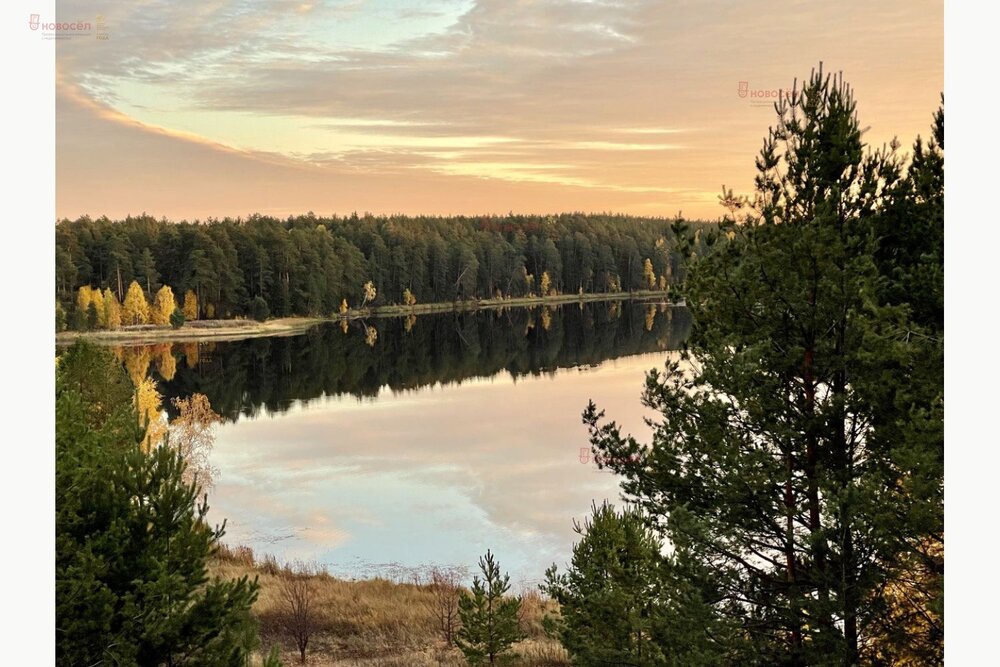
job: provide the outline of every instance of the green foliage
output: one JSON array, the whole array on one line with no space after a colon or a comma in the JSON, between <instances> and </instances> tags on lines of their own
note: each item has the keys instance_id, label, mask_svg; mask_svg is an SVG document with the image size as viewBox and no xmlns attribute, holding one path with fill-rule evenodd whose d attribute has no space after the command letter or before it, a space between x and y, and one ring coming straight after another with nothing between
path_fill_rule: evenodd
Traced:
<instances>
[{"instance_id":1,"label":"green foliage","mask_svg":"<svg viewBox=\"0 0 1000 667\"><path fill-rule=\"evenodd\" d=\"M520 599L504 595L509 591L509 574L500 575L499 564L489 550L479 561L479 566L484 578L474 577L471 594L463 591L459 601L459 614L462 626L456 636L456 643L471 665L487 664L494 665L512 657L509 652L512 645L523 638L519 626L518 615L520 608Z\"/></svg>"},{"instance_id":2,"label":"green foliage","mask_svg":"<svg viewBox=\"0 0 1000 667\"><path fill-rule=\"evenodd\" d=\"M265 298L258 296L253 299L251 310L252 318L258 321L265 321L270 315L270 310Z\"/></svg>"},{"instance_id":3,"label":"green foliage","mask_svg":"<svg viewBox=\"0 0 1000 667\"><path fill-rule=\"evenodd\" d=\"M898 211L920 211L924 230L941 226L937 177L927 177L917 157L905 176L893 151L865 152L850 87L818 71L778 109L778 119L757 160L756 192L741 220L728 219L701 240L709 250L692 259L684 291L695 325L682 358L649 375L643 402L659 414L652 447L642 445L590 405L585 413L593 446L623 479L623 489L655 522L680 559L669 586L712 604L704 623L722 643L727 664L854 664L879 660L891 631L883 626L896 599L889 593L895 585L938 586L934 582L911 584L899 567L932 541L943 540L942 333L934 323L940 299L940 234L906 237L911 250L898 254L883 229L903 222ZM909 304L901 286L918 282L924 292ZM744 207L728 191L722 199L733 214ZM935 654L940 637L928 631L928 653ZM931 605L922 609L932 626L941 624Z\"/></svg>"},{"instance_id":4,"label":"green foliage","mask_svg":"<svg viewBox=\"0 0 1000 667\"><path fill-rule=\"evenodd\" d=\"M66 330L67 324L66 312L58 301L56 301L55 308L55 324L56 332L61 332Z\"/></svg>"},{"instance_id":5,"label":"green foliage","mask_svg":"<svg viewBox=\"0 0 1000 667\"><path fill-rule=\"evenodd\" d=\"M170 324L174 329L178 329L182 327L186 320L183 310L179 306L171 313L170 320Z\"/></svg>"},{"instance_id":6,"label":"green foliage","mask_svg":"<svg viewBox=\"0 0 1000 667\"><path fill-rule=\"evenodd\" d=\"M525 276L532 275L536 286L547 274L549 290L555 293L597 293L648 288L644 258L649 258L655 276L682 277L671 220L622 216L568 214L552 217L514 215L481 217L331 217L299 216L282 220L256 215L244 220L229 219L198 224L158 221L149 217L130 217L120 221L82 219L61 221L56 228L56 292L63 304L71 303L81 285L109 288L123 301L128 285L134 280L150 295L162 284L170 285L176 295L184 294L187 320L196 319L195 299L206 316L210 308L218 317L253 316L257 296L266 301L271 316L326 314L336 311L342 302L366 306L400 298L408 289L414 303L451 302L455 300L526 296L532 289ZM713 227L705 223L690 223L695 227Z\"/></svg>"},{"instance_id":7,"label":"green foliage","mask_svg":"<svg viewBox=\"0 0 1000 667\"><path fill-rule=\"evenodd\" d=\"M248 652L256 641L250 608L257 595L257 584L244 578L232 581L208 580L205 562L223 531L205 525L206 503L198 503L198 487L182 482L184 463L180 455L165 446L146 453L138 445L142 436L131 403L130 381L108 350L78 341L59 361L56 384L56 647L58 664L175 665L245 665Z\"/></svg>"},{"instance_id":8,"label":"green foliage","mask_svg":"<svg viewBox=\"0 0 1000 667\"><path fill-rule=\"evenodd\" d=\"M661 555L662 545L636 509L627 509L619 513L607 502L592 508L592 518L573 529L583 538L574 546L572 560L566 573L559 574L554 564L546 573L546 585L542 587L560 606L558 614L546 622L572 656L573 664L588 667L618 664L645 667L676 664L693 665L718 664L704 627L688 630L684 641L678 641L682 629L667 596L671 591L662 585L672 560ZM693 647L700 647L706 656L699 655Z\"/></svg>"},{"instance_id":9,"label":"green foliage","mask_svg":"<svg viewBox=\"0 0 1000 667\"><path fill-rule=\"evenodd\" d=\"M94 302L90 302L87 308L87 329L92 330L97 329L99 318L97 306Z\"/></svg>"}]
</instances>

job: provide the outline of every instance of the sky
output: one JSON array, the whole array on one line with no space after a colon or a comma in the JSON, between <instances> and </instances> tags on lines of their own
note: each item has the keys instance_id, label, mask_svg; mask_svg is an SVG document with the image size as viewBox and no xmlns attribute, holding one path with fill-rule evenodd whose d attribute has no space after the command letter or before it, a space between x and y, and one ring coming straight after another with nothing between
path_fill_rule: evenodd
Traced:
<instances>
[{"instance_id":1,"label":"sky","mask_svg":"<svg viewBox=\"0 0 1000 667\"><path fill-rule=\"evenodd\" d=\"M91 22L95 30L56 41L56 181L58 217L146 214L177 220L260 214L477 214L591 212L715 219L722 211L716 199L724 184L741 194L752 191L755 155L775 116L771 100L756 93L789 88L822 60L825 71L840 71L854 88L866 143L879 147L897 136L906 151L919 133L926 136L943 87L943 8L941 0L813 2L805 0L680 1L568 0L147 0L125 3L102 0L57 0L57 21Z\"/></svg>"}]
</instances>

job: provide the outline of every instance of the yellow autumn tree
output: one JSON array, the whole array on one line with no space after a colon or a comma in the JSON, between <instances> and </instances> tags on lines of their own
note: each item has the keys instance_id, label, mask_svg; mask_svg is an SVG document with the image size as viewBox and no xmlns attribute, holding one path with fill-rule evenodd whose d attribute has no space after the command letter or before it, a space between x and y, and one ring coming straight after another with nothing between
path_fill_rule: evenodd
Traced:
<instances>
[{"instance_id":1,"label":"yellow autumn tree","mask_svg":"<svg viewBox=\"0 0 1000 667\"><path fill-rule=\"evenodd\" d=\"M97 316L97 326L100 328L107 328L106 312L104 304L104 298L100 289L94 289L91 293L91 304L94 305Z\"/></svg>"},{"instance_id":2,"label":"yellow autumn tree","mask_svg":"<svg viewBox=\"0 0 1000 667\"><path fill-rule=\"evenodd\" d=\"M187 290L184 297L183 307L182 309L186 321L193 321L198 319L198 302L197 295L191 290Z\"/></svg>"},{"instance_id":3,"label":"yellow autumn tree","mask_svg":"<svg viewBox=\"0 0 1000 667\"><path fill-rule=\"evenodd\" d=\"M195 342L183 344L182 348L185 361L187 367L193 369L199 364L199 344Z\"/></svg>"},{"instance_id":4,"label":"yellow autumn tree","mask_svg":"<svg viewBox=\"0 0 1000 667\"><path fill-rule=\"evenodd\" d=\"M339 309L339 314L344 315L348 313L349 309L348 303L346 299L343 299Z\"/></svg>"},{"instance_id":5,"label":"yellow autumn tree","mask_svg":"<svg viewBox=\"0 0 1000 667\"><path fill-rule=\"evenodd\" d=\"M149 320L149 306L147 302L145 294L138 282L132 281L128 288L123 306L123 320L127 325L146 324Z\"/></svg>"},{"instance_id":6,"label":"yellow autumn tree","mask_svg":"<svg viewBox=\"0 0 1000 667\"><path fill-rule=\"evenodd\" d=\"M374 301L377 295L377 291L372 281L368 281L363 285L364 299L362 305L362 309L368 302Z\"/></svg>"},{"instance_id":7,"label":"yellow autumn tree","mask_svg":"<svg viewBox=\"0 0 1000 667\"><path fill-rule=\"evenodd\" d=\"M120 328L122 321L121 305L113 292L109 288L105 288L103 296L104 312L103 321L104 327L110 330L114 330Z\"/></svg>"},{"instance_id":8,"label":"yellow autumn tree","mask_svg":"<svg viewBox=\"0 0 1000 667\"><path fill-rule=\"evenodd\" d=\"M540 281L540 296L548 296L551 289L551 279L547 271L543 272Z\"/></svg>"},{"instance_id":9,"label":"yellow autumn tree","mask_svg":"<svg viewBox=\"0 0 1000 667\"><path fill-rule=\"evenodd\" d=\"M141 443L144 450L149 451L162 444L167 428L161 407L161 397L152 378L147 377L142 379L136 387L134 403L138 417L139 426L145 429L145 434Z\"/></svg>"},{"instance_id":10,"label":"yellow autumn tree","mask_svg":"<svg viewBox=\"0 0 1000 667\"><path fill-rule=\"evenodd\" d=\"M543 330L547 331L550 329L552 321L552 315L550 310L547 306L542 308L540 316L540 322Z\"/></svg>"},{"instance_id":11,"label":"yellow autumn tree","mask_svg":"<svg viewBox=\"0 0 1000 667\"><path fill-rule=\"evenodd\" d=\"M176 303L174 295L171 288L167 285L163 285L157 292L153 308L151 310L151 317L152 323L159 325L165 325L170 323L170 318L176 308Z\"/></svg>"},{"instance_id":12,"label":"yellow autumn tree","mask_svg":"<svg viewBox=\"0 0 1000 667\"><path fill-rule=\"evenodd\" d=\"M160 375L164 380L169 381L173 379L176 373L176 361L172 351L172 344L167 343L156 346L155 350L157 361L157 368Z\"/></svg>"},{"instance_id":13,"label":"yellow autumn tree","mask_svg":"<svg viewBox=\"0 0 1000 667\"><path fill-rule=\"evenodd\" d=\"M128 348L122 348L124 357L123 362L127 372L134 385L137 387L148 374L151 358L151 348L148 346L135 346Z\"/></svg>"},{"instance_id":14,"label":"yellow autumn tree","mask_svg":"<svg viewBox=\"0 0 1000 667\"><path fill-rule=\"evenodd\" d=\"M656 284L656 275L651 261L648 257L644 262L643 273L643 278L644 284L647 289L653 289Z\"/></svg>"},{"instance_id":15,"label":"yellow autumn tree","mask_svg":"<svg viewBox=\"0 0 1000 667\"><path fill-rule=\"evenodd\" d=\"M403 304L407 306L413 306L417 304L417 300L409 288L405 288L403 294Z\"/></svg>"},{"instance_id":16,"label":"yellow autumn tree","mask_svg":"<svg viewBox=\"0 0 1000 667\"><path fill-rule=\"evenodd\" d=\"M90 304L92 300L92 288L88 285L84 285L78 289L76 301L76 307L78 312L86 315Z\"/></svg>"}]
</instances>

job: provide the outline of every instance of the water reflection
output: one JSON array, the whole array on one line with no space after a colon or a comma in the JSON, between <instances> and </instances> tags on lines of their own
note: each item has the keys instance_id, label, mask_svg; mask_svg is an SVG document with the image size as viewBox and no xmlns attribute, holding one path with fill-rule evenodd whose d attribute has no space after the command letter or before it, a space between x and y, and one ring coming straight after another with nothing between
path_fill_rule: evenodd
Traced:
<instances>
[{"instance_id":1,"label":"water reflection","mask_svg":"<svg viewBox=\"0 0 1000 667\"><path fill-rule=\"evenodd\" d=\"M338 324L320 325L299 336L261 338L229 343L174 345L174 354L185 358L170 366L171 376L162 375L161 389L166 399L206 393L214 409L228 419L287 410L294 402L346 394L358 397L374 397L386 386L395 392L492 376L502 372L517 378L648 352L678 348L691 326L688 311L664 305L610 302L457 314L452 313L352 322L345 330ZM162 360L162 349L146 355ZM370 344L373 329L377 331L374 345ZM153 364L158 371L170 364Z\"/></svg>"},{"instance_id":2,"label":"water reflection","mask_svg":"<svg viewBox=\"0 0 1000 667\"><path fill-rule=\"evenodd\" d=\"M632 432L646 436L639 399L645 371L663 364L667 355L660 353L606 362L592 368L558 370L553 375L516 380L507 375L403 394L382 391L374 401L359 401L343 396L318 400L271 417L246 417L220 428L212 460L221 473L212 497L214 517L229 517L229 540L286 558L315 559L348 576L390 575L394 564L419 571L421 564L473 564L488 546L498 553L515 578L536 580L551 562L565 562L573 541L572 518L583 519L592 501L618 497L617 480L579 455L588 440L579 414L593 397Z\"/></svg>"},{"instance_id":3,"label":"water reflection","mask_svg":"<svg viewBox=\"0 0 1000 667\"><path fill-rule=\"evenodd\" d=\"M669 350L678 348L690 325L686 311L652 304L599 304L480 313L435 315L367 322L378 330L375 340L364 326L324 325L299 336L225 343L123 350L130 372L148 368L158 372L165 397L205 393L227 422L219 428L211 463L219 472L211 498L211 518L228 520L227 541L284 559L314 559L345 576L398 575L430 564L471 565L489 546L517 580L536 581L551 562L565 562L573 541L572 518L583 519L593 501L618 498L617 479L580 457L588 442L580 416L588 400L594 399L633 433L647 435L639 399L646 370L663 365Z\"/></svg>"}]
</instances>

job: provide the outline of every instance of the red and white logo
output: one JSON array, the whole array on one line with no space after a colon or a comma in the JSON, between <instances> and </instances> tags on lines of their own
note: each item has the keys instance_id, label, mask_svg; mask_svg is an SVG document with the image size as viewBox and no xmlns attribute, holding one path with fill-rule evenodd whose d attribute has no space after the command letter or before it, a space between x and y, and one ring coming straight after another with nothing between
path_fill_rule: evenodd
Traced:
<instances>
[{"instance_id":1,"label":"red and white logo","mask_svg":"<svg viewBox=\"0 0 1000 667\"><path fill-rule=\"evenodd\" d=\"M749 86L748 81L740 81L738 84L738 94L740 98L744 98L748 96Z\"/></svg>"},{"instance_id":2,"label":"red and white logo","mask_svg":"<svg viewBox=\"0 0 1000 667\"><path fill-rule=\"evenodd\" d=\"M29 25L30 29L34 31L38 29L40 25L40 14L31 14L30 16Z\"/></svg>"}]
</instances>

